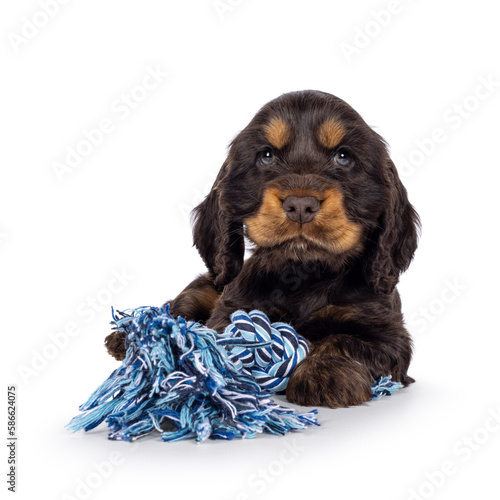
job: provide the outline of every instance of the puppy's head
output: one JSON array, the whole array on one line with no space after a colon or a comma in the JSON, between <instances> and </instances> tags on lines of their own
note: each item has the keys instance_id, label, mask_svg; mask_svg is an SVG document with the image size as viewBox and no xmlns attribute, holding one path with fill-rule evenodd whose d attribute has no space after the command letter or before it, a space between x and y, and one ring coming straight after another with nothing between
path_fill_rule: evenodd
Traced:
<instances>
[{"instance_id":1,"label":"puppy's head","mask_svg":"<svg viewBox=\"0 0 500 500\"><path fill-rule=\"evenodd\" d=\"M396 284L400 273L408 267L416 248L418 217L408 201L406 191L388 154L384 142L347 103L332 95L315 91L303 91L286 94L265 105L248 125L231 143L229 154L209 195L195 210L194 241L217 284L223 286L232 280L242 268L245 236L256 246L272 249L289 260L322 261L333 266L346 265L356 259L374 290L380 293L390 293Z\"/></svg>"}]
</instances>

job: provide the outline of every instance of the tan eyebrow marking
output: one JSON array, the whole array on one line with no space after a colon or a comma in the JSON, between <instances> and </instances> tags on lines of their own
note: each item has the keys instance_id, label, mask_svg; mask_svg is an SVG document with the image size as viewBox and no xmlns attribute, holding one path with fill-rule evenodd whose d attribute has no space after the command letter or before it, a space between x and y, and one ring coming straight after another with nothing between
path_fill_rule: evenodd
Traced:
<instances>
[{"instance_id":1,"label":"tan eyebrow marking","mask_svg":"<svg viewBox=\"0 0 500 500\"><path fill-rule=\"evenodd\" d=\"M275 117L270 120L270 122L264 126L266 137L270 144L275 148L280 149L285 146L288 142L291 134L289 125L280 117Z\"/></svg>"},{"instance_id":2,"label":"tan eyebrow marking","mask_svg":"<svg viewBox=\"0 0 500 500\"><path fill-rule=\"evenodd\" d=\"M318 138L321 144L327 148L332 149L339 145L344 136L345 132L343 126L334 119L330 118L323 122L319 128L318 134Z\"/></svg>"}]
</instances>

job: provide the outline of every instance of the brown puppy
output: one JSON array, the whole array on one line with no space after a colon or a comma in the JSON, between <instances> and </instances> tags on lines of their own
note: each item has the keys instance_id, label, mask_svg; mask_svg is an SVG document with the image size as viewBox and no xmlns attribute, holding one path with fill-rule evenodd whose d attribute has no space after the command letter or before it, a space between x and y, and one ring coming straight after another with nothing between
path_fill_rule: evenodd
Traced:
<instances>
[{"instance_id":1,"label":"brown puppy","mask_svg":"<svg viewBox=\"0 0 500 500\"><path fill-rule=\"evenodd\" d=\"M201 321L220 332L229 322L230 314L238 309L260 309L274 321L289 321L312 345L311 352L292 374L286 393L288 401L305 405L346 406L360 404L370 399L372 382L385 374L406 385L413 381L407 374L412 352L410 337L403 324L400 299L396 287L400 273L407 269L416 250L419 221L382 140L347 103L332 95L315 90L285 94L264 106L245 129L232 141L228 156L209 195L195 210L194 241L209 271L195 280L172 302L172 314ZM108 350L119 359L124 355L123 339L116 332L106 339ZM244 261L245 236L253 248L252 256Z\"/></svg>"}]
</instances>

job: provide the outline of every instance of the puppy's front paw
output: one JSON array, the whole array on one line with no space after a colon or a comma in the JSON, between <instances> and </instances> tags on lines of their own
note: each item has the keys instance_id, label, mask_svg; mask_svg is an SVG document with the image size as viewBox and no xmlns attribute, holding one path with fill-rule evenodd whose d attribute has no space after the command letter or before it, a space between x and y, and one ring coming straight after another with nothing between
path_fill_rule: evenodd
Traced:
<instances>
[{"instance_id":1,"label":"puppy's front paw","mask_svg":"<svg viewBox=\"0 0 500 500\"><path fill-rule=\"evenodd\" d=\"M331 408L352 406L361 404L371 399L372 394L371 385L371 376L368 369L360 363L348 358L332 356L327 357L311 354L298 364L291 376L286 391L287 400L293 403L305 406L326 406Z\"/></svg>"},{"instance_id":2,"label":"puppy's front paw","mask_svg":"<svg viewBox=\"0 0 500 500\"><path fill-rule=\"evenodd\" d=\"M106 337L104 342L107 350L109 354L113 356L116 360L120 361L124 359L126 355L126 333L122 331L114 331Z\"/></svg>"}]
</instances>

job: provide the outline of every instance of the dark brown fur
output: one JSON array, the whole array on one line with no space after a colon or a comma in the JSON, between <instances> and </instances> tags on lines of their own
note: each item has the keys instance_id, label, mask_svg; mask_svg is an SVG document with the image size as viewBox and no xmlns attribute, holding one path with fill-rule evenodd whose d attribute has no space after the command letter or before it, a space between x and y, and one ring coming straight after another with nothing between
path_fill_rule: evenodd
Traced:
<instances>
[{"instance_id":1,"label":"dark brown fur","mask_svg":"<svg viewBox=\"0 0 500 500\"><path fill-rule=\"evenodd\" d=\"M283 95L263 107L250 123L232 142L228 156L209 195L195 210L194 241L209 271L195 280L171 303L173 314L204 322L220 332L229 322L230 314L238 309L261 309L274 321L289 321L311 344L311 352L293 373L286 392L288 400L299 404L335 407L361 404L370 398L372 381L387 374L406 385L414 381L407 374L412 352L410 336L404 327L400 300L396 287L400 274L409 266L417 245L418 217L410 203L383 141L350 106L336 96L316 91L303 91ZM294 222L286 215L282 203L287 196L314 197L322 204L313 221L305 223ZM124 355L123 346L108 337L106 341L109 352L117 357ZM253 243L252 256L244 261L245 236ZM271 147L275 163L265 164L260 158ZM347 167L338 162L341 152L351 160Z\"/></svg>"}]
</instances>

